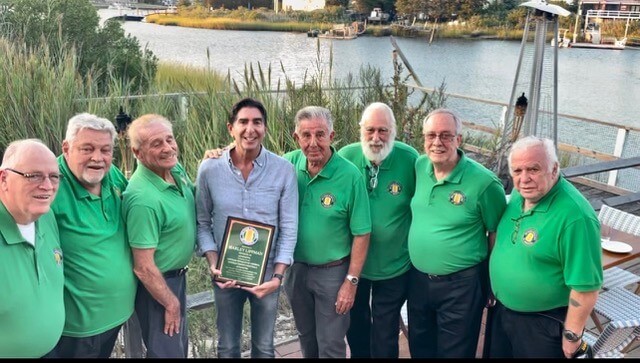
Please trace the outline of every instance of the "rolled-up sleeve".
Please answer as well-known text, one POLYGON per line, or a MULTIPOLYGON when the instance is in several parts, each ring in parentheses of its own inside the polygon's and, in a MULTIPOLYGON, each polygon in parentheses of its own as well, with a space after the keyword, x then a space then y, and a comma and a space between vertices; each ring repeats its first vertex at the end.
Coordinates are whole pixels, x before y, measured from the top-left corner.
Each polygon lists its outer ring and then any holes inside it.
POLYGON ((278 239, 276 243, 276 254, 274 262, 289 265, 293 264, 293 255, 297 240, 298 216, 298 190, 296 173, 292 164, 289 164, 284 172, 287 174, 286 181, 279 200, 279 232, 278 239))
POLYGON ((201 256, 208 251, 219 251, 214 238, 212 218, 213 202, 210 191, 209 184, 213 179, 208 177, 212 170, 210 160, 204 160, 200 166, 198 171, 196 183, 196 201, 197 223, 197 248, 196 253, 201 256))

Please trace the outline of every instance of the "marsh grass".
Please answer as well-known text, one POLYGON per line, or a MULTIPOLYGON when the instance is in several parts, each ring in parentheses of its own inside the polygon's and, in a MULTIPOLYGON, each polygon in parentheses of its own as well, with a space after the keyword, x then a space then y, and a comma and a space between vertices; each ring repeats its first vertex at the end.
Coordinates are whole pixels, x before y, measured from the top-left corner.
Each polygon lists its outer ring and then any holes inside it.
POLYGON ((196 28, 224 30, 240 30, 265 31, 306 32, 311 29, 329 30, 333 26, 329 23, 311 23, 291 21, 281 21, 273 22, 262 20, 245 20, 241 19, 212 17, 198 18, 168 14, 155 14, 147 17, 146 21, 150 23, 154 23, 159 25, 176 26, 196 28))

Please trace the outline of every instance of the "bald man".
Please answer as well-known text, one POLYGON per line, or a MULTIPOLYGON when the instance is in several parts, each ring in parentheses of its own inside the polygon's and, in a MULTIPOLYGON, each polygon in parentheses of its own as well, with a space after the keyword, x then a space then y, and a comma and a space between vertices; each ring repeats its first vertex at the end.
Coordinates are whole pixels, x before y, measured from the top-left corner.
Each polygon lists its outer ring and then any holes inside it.
POLYGON ((7 358, 11 357, 32 358, 42 357, 55 346, 62 333, 65 317, 63 298, 64 279, 63 274, 63 257, 59 241, 58 228, 50 206, 57 192, 61 177, 55 155, 38 139, 13 141, 6 149, 0 169, 0 277, 0 289, 2 295, 0 305, 0 357, 7 358))

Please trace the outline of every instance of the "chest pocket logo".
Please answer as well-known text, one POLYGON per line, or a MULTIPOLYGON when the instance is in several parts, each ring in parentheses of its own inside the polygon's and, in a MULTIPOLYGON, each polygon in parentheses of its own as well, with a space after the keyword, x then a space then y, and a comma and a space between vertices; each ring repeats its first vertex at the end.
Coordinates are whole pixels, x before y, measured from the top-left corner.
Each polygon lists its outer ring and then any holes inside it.
POLYGON ((335 195, 334 197, 331 193, 327 193, 323 195, 322 194, 320 202, 323 207, 326 208, 331 208, 335 203, 335 195))
POLYGON ((532 228, 525 231, 522 239, 524 244, 530 246, 534 244, 538 241, 538 232, 534 229, 532 228))
POLYGON ((388 185, 387 190, 389 193, 395 196, 400 194, 402 190, 402 186, 398 182, 394 181, 388 185))
POLYGON ((449 196, 449 202, 454 205, 461 205, 465 203, 466 199, 466 197, 463 192, 459 191, 453 191, 449 196))
POLYGON ((62 265, 63 259, 63 254, 61 250, 57 248, 54 248, 53 251, 53 256, 55 261, 58 266, 62 265))

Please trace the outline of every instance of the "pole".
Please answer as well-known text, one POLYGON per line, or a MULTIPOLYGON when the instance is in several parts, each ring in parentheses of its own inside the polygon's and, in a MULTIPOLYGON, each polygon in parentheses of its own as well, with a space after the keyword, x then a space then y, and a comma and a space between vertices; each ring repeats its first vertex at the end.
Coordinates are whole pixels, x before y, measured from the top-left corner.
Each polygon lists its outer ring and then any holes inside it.
POLYGON ((394 37, 390 35, 390 40, 393 46, 402 60, 410 74, 416 83, 419 87, 423 87, 421 82, 406 58, 397 44, 394 37))
POLYGON ((579 19, 581 16, 582 12, 581 8, 582 2, 579 2, 577 15, 576 16, 574 27, 573 36, 573 43, 576 43, 577 39, 577 29, 579 21, 579 19))

